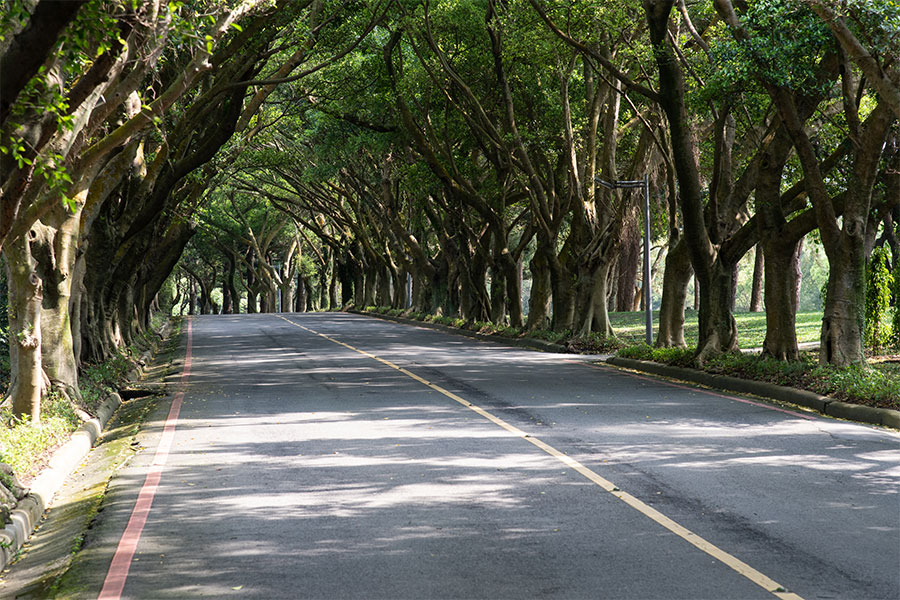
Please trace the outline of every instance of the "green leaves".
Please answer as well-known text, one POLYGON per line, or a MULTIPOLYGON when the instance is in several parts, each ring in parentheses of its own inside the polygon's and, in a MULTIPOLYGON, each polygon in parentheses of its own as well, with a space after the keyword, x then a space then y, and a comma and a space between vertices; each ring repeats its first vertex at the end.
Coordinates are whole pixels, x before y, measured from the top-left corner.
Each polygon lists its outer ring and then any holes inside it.
POLYGON ((742 25, 751 36, 748 41, 738 41, 729 35, 716 35, 711 48, 718 70, 715 76, 717 87, 747 87, 757 76, 776 85, 794 90, 801 90, 815 85, 816 67, 826 52, 834 48, 834 40, 826 24, 802 3, 788 0, 762 0, 748 4, 745 12, 740 15, 742 25))
POLYGON ((865 309, 865 343, 868 348, 882 348, 888 346, 891 336, 891 327, 888 317, 888 312, 890 307, 894 277, 889 268, 888 248, 881 247, 874 250, 867 266, 867 278, 865 309))

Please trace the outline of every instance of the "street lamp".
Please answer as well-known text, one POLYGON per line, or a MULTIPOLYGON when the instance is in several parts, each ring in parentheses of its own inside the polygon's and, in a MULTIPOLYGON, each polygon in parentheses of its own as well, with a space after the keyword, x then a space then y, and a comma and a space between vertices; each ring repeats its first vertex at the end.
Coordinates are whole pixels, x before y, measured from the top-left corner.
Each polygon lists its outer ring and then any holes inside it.
POLYGON ((609 182, 595 176, 595 182, 608 189, 633 189, 642 188, 644 193, 644 230, 643 282, 645 313, 645 337, 647 345, 652 345, 652 318, 650 286, 650 221, 649 198, 649 176, 645 174, 642 180, 618 180, 609 182))

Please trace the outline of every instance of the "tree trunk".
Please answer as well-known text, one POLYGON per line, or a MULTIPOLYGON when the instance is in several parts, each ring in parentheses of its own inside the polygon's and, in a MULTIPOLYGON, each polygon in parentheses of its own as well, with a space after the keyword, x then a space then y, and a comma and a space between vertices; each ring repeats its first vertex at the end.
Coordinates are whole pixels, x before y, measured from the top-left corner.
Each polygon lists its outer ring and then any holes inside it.
POLYGON ((545 329, 549 326, 550 302, 551 295, 550 274, 548 263, 544 255, 536 252, 529 265, 532 276, 532 284, 529 302, 529 312, 526 327, 529 331, 545 329))
POLYGON ((616 274, 616 294, 615 311, 632 311, 635 303, 635 293, 638 269, 641 256, 641 237, 638 232, 636 219, 628 219, 627 224, 623 232, 624 236, 618 255, 616 274))
POLYGON ((820 362, 839 366, 865 363, 864 340, 865 314, 864 313, 866 284, 864 275, 865 271, 865 258, 861 244, 846 244, 844 251, 829 259, 829 274, 820 341, 820 362))
POLYGON ((763 284, 764 262, 764 253, 762 244, 757 244, 755 252, 753 276, 751 291, 751 296, 749 308, 749 312, 760 312, 763 302, 763 284))
POLYGON ((734 284, 734 266, 720 259, 713 262, 709 272, 697 278, 700 286, 699 329, 699 340, 696 360, 702 365, 711 355, 738 351, 736 323, 731 308, 734 284))
POLYGON ((766 335, 763 347, 763 354, 781 360, 798 360, 799 352, 796 334, 796 310, 794 300, 795 278, 794 263, 799 254, 800 247, 799 243, 777 239, 770 239, 762 242, 757 246, 757 253, 765 256, 765 287, 766 335))
POLYGON ((308 294, 308 284, 305 277, 298 274, 297 283, 296 303, 294 308, 295 312, 307 312, 308 297, 312 296, 308 294))
POLYGON ((500 258, 494 263, 499 265, 498 271, 500 271, 505 281, 505 307, 508 312, 510 326, 516 328, 521 328, 524 323, 524 319, 522 311, 522 298, 520 262, 516 261, 508 249, 504 247, 500 252, 500 258))
POLYGON ((689 257, 687 245, 682 236, 671 248, 665 259, 665 267, 663 275, 663 288, 659 316, 659 330, 655 346, 663 348, 676 347, 683 348, 687 346, 684 337, 684 329, 685 309, 688 285, 693 274, 689 257))
POLYGON ((293 278, 285 277, 279 288, 281 303, 281 312, 289 313, 293 311, 294 301, 293 278))
POLYGON ((575 318, 575 292, 574 287, 575 274, 570 266, 574 261, 571 255, 571 249, 568 239, 559 258, 550 249, 548 253, 548 261, 550 265, 550 271, 552 294, 552 314, 551 327, 553 331, 573 331, 575 318))
POLYGON ((490 271, 491 276, 490 295, 490 318, 491 322, 502 325, 506 323, 506 312, 507 280, 499 267, 495 264, 490 271))
POLYGON ((8 312, 9 318, 11 377, 10 396, 14 415, 29 418, 33 424, 40 424, 40 400, 46 388, 42 365, 41 323, 42 283, 36 272, 34 260, 30 255, 30 235, 15 240, 4 249, 7 256, 9 295, 8 312))
POLYGON ((589 265, 580 265, 575 285, 575 323, 578 335, 587 336, 593 332, 598 333, 605 338, 615 336, 609 320, 606 300, 607 283, 611 263, 607 260, 601 260, 589 265))
POLYGON ((58 227, 52 227, 37 223, 32 230, 31 252, 36 262, 36 268, 43 285, 43 296, 41 316, 42 367, 52 387, 61 391, 70 398, 80 399, 78 388, 78 371, 74 350, 70 302, 76 256, 75 247, 78 231, 78 219, 66 219, 58 227))

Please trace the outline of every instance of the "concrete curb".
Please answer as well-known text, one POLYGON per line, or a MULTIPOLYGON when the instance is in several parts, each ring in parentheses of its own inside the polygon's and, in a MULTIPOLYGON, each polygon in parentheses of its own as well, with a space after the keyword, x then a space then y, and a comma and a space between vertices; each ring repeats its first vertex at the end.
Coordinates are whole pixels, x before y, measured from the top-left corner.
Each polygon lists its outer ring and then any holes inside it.
POLYGON ((865 423, 885 426, 895 429, 900 429, 900 411, 852 404, 839 401, 804 390, 763 382, 707 373, 697 370, 614 356, 607 359, 608 363, 615 366, 694 383, 721 390, 752 395, 810 408, 829 416, 865 423))
POLYGON ((23 545, 27 542, 49 504, 66 479, 74 470, 90 450, 108 421, 122 401, 118 393, 113 393, 97 411, 97 416, 85 422, 74 432, 69 440, 54 452, 48 464, 31 483, 29 494, 19 502, 10 515, 12 522, 0 531, 0 571, 4 570, 23 545))
POLYGON ((567 348, 563 345, 547 341, 530 338, 514 338, 497 335, 485 334, 441 324, 378 313, 367 312, 354 309, 350 309, 345 311, 353 314, 357 314, 400 323, 417 326, 486 341, 518 347, 522 347, 555 353, 570 353, 567 348))
MULTIPOLYGON (((10 515, 12 522, 0 531, 0 572, 4 571, 20 549, 30 538, 46 509, 67 478, 77 467, 90 450, 117 409, 124 402, 118 393, 113 392, 97 411, 97 416, 86 421, 74 432, 69 440, 54 452, 47 465, 31 483, 29 494, 20 501, 10 515)), ((154 340, 138 361, 138 365, 130 370, 126 377, 127 381, 132 382, 138 381, 143 375, 145 366, 151 361, 169 335, 169 325, 165 325, 160 340, 154 340)))

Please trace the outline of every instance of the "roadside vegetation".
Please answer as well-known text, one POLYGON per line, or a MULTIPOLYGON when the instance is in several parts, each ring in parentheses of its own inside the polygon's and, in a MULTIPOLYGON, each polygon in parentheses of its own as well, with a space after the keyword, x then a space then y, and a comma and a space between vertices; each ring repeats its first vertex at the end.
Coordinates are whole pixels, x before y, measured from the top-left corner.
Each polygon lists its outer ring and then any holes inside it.
POLYGON ((0 257, 0 382, 4 383, 3 433, 34 428, 32 448, 49 448, 95 406, 129 366, 130 348, 152 332, 151 315, 311 311, 373 306, 491 334, 532 337, 565 344, 573 351, 669 352, 698 367, 762 373, 761 369, 729 364, 737 348, 761 346, 774 371, 810 371, 803 381, 866 401, 892 403, 891 381, 869 379, 871 373, 897 374, 872 357, 896 352, 900 341, 900 72, 900 4, 868 1, 630 2, 539 0, 194 1, 102 0, 75 2, 0 1, 0 257), (643 338, 641 303, 656 307, 653 349, 633 349, 643 338), (803 354, 800 342, 821 341, 816 360, 803 354))
MULTIPOLYGON (((697 314, 691 310, 686 314, 685 329, 688 346, 681 348, 652 347, 644 343, 644 314, 636 312, 609 313, 618 336, 614 337, 588 336, 575 336, 570 332, 528 331, 522 328, 499 327, 490 323, 476 322, 468 323, 461 319, 386 307, 368 306, 364 312, 435 323, 484 334, 513 338, 534 338, 560 344, 570 351, 580 353, 615 354, 627 358, 657 362, 685 368, 701 368, 707 372, 760 381, 807 390, 842 401, 870 406, 900 410, 900 348, 894 348, 895 354, 878 354, 870 350, 867 366, 837 367, 819 362, 817 351, 802 351, 797 360, 783 361, 756 352, 719 354, 699 366, 696 359, 697 314)), ((756 349, 761 347, 765 333, 765 313, 735 313, 741 348, 756 349)), ((797 343, 817 342, 822 318, 822 312, 810 311, 797 314, 797 343)), ((889 348, 881 347, 877 351, 888 352, 889 348)), ((883 318, 888 327, 891 319, 883 318)))
MULTIPOLYGON (((74 431, 88 418, 96 416, 97 410, 110 396, 112 392, 117 392, 129 383, 129 378, 133 376, 141 353, 149 348, 169 317, 161 313, 153 316, 151 330, 138 337, 131 346, 122 349, 113 356, 100 363, 83 365, 79 373, 80 398, 73 399, 56 392, 48 393, 42 400, 40 424, 34 424, 26 417, 16 417, 8 403, 0 407, 0 462, 9 465, 20 481, 25 484, 42 469, 54 449, 66 442, 74 431)), ((8 384, 8 373, 0 373, 0 386, 5 388, 8 384)))

